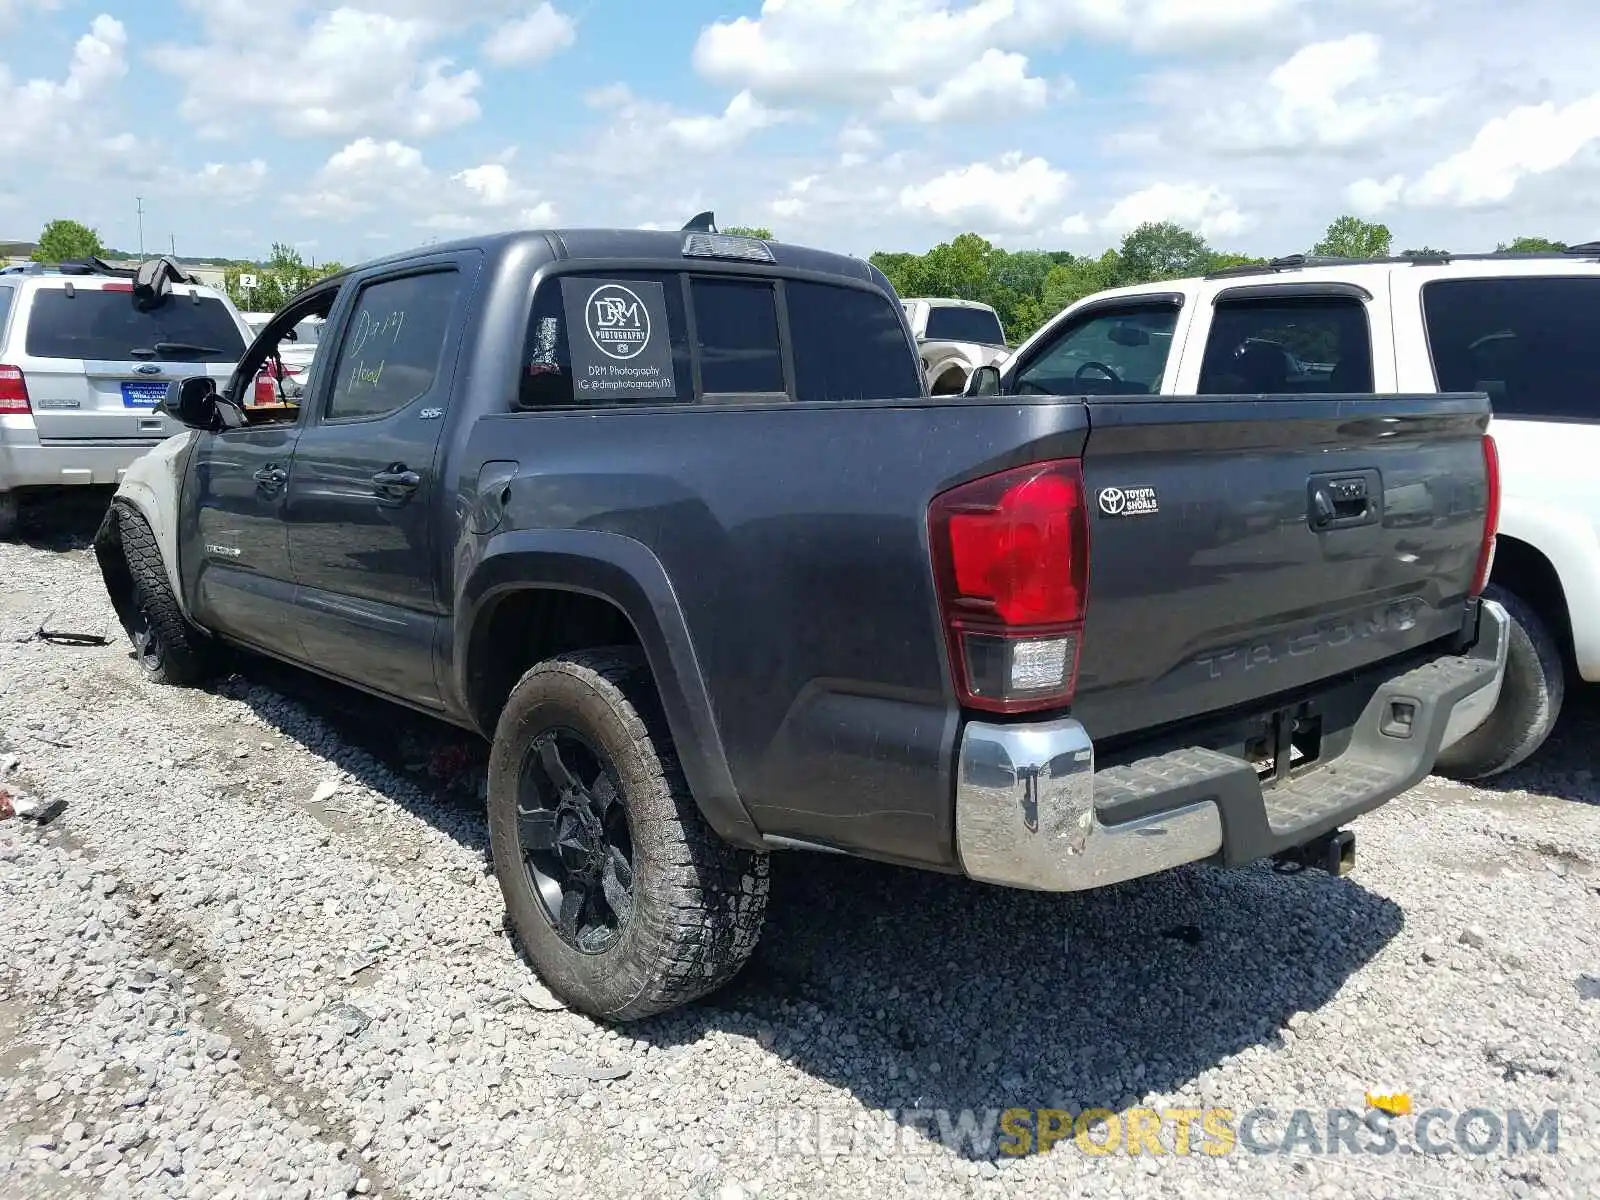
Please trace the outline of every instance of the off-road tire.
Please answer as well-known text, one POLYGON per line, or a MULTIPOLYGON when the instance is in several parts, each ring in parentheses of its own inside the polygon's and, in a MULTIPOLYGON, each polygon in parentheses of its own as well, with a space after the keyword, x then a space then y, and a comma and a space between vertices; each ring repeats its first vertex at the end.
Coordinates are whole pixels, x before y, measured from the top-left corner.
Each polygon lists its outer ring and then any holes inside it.
POLYGON ((611 648, 570 653, 537 664, 515 684, 498 721, 492 747, 487 794, 492 855, 513 928, 530 962, 551 991, 572 1007, 603 1020, 625 1022, 645 1018, 696 1000, 727 984, 749 958, 760 936, 769 890, 769 858, 725 843, 704 821, 683 777, 647 665, 637 649, 611 648), (591 743, 614 779, 627 815, 633 874, 633 910, 613 944, 597 954, 580 951, 562 938, 535 892, 523 856, 517 813, 521 767, 537 737, 555 728, 571 729, 591 743))
POLYGON ((19 523, 19 509, 17 495, 13 492, 0 493, 0 540, 13 540, 16 536, 19 523))
POLYGON ((142 673, 152 681, 177 686, 195 686, 211 676, 216 670, 216 646, 186 618, 173 593, 154 533, 142 513, 123 503, 113 503, 107 519, 117 521, 117 545, 98 538, 95 547, 110 588, 117 563, 106 558, 120 552, 131 585, 119 600, 115 587, 112 591, 120 622, 138 649, 140 627, 147 627, 154 635, 154 653, 137 655, 142 673))
POLYGON ((1510 618, 1506 672, 1497 705, 1483 724, 1440 754, 1436 767, 1437 774, 1460 780, 1483 779, 1514 768, 1538 750, 1554 728, 1564 699, 1565 665, 1560 645, 1543 618, 1527 603, 1502 587, 1491 585, 1485 589, 1484 598, 1502 604, 1510 618))

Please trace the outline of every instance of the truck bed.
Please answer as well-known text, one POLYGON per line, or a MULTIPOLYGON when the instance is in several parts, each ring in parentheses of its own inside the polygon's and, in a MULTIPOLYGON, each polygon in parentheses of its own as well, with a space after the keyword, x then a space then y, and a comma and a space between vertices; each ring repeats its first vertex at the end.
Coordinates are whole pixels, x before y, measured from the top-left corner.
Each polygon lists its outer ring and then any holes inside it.
POLYGON ((683 612, 736 791, 769 843, 830 847, 921 865, 957 869, 951 809, 955 744, 967 718, 952 688, 949 653, 930 556, 929 506, 937 495, 972 479, 1042 460, 1081 459, 1090 519, 1089 600, 1082 635, 1078 694, 1068 710, 1098 739, 1120 740, 1130 758, 1169 727, 1232 710, 1267 711, 1275 700, 1458 635, 1481 544, 1487 497, 1481 439, 1490 411, 1484 396, 1396 396, 1319 400, 1231 396, 1129 402, 1039 396, 908 400, 902 403, 740 405, 516 414, 477 421, 463 460, 484 463, 526 445, 505 509, 508 529, 605 531, 642 545, 658 560, 683 612), (1318 533, 1307 524, 1311 477, 1366 478, 1375 517, 1318 533), (1107 487, 1154 497, 1153 513, 1102 512, 1098 498, 1107 487))

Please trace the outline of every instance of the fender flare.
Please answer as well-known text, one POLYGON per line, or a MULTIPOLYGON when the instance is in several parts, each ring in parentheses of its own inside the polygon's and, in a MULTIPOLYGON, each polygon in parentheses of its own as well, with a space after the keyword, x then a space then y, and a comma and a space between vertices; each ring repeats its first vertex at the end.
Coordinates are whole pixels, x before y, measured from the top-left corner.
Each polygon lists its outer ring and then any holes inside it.
POLYGON ((767 848, 739 795, 729 768, 712 704, 683 612, 666 570, 648 546, 620 534, 587 530, 529 530, 498 533, 489 539, 457 591, 452 667, 454 688, 480 732, 492 737, 494 723, 474 709, 469 677, 473 631, 499 600, 510 594, 531 589, 565 590, 595 597, 614 605, 631 624, 645 653, 686 780, 705 819, 723 840, 751 849, 767 848))
POLYGON ((176 435, 157 445, 130 464, 114 494, 113 501, 125 503, 139 513, 151 527, 175 598, 184 616, 193 619, 180 581, 178 555, 178 528, 182 487, 190 450, 198 434, 191 430, 176 435))
POLYGON ((1498 530, 1499 536, 1520 541, 1544 556, 1554 570, 1565 598, 1574 658, 1580 676, 1589 683, 1600 679, 1600 617, 1588 614, 1600 614, 1600 539, 1591 520, 1576 510, 1508 496, 1504 499, 1498 530))

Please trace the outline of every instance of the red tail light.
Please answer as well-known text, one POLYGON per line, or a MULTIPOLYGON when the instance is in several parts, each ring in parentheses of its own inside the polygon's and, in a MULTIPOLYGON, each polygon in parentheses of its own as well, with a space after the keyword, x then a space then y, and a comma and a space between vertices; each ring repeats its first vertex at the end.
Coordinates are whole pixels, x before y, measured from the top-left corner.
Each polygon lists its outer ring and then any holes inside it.
POLYGON ((20 369, 14 366, 0 365, 0 415, 31 414, 31 405, 25 379, 20 369))
POLYGON ((1487 584, 1492 569, 1501 507, 1501 476, 1497 447, 1492 435, 1485 433, 1482 439, 1482 446, 1487 482, 1487 498, 1483 532, 1477 568, 1470 595, 1474 597, 1479 596, 1487 584))
POLYGON ((254 402, 257 406, 264 405, 271 405, 277 403, 277 397, 275 381, 270 371, 263 369, 255 378, 254 402))
POLYGON ((108 292, 132 293, 134 289, 133 282, 109 282, 102 285, 102 290, 108 292))
POLYGON ((1089 537, 1081 465, 1074 459, 1028 465, 964 484, 935 498, 930 508, 930 542, 957 692, 962 705, 994 712, 1014 712, 1064 706, 1071 701, 1075 689, 1080 641, 1088 596, 1089 537))

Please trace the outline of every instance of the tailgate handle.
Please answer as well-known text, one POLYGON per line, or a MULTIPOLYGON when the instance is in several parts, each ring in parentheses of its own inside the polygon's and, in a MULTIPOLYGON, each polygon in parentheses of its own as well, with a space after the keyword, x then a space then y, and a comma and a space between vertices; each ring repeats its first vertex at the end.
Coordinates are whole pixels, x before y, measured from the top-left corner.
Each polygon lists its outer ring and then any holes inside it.
POLYGON ((1313 530, 1320 532, 1367 525, 1377 522, 1380 517, 1381 482, 1375 470, 1354 473, 1315 475, 1308 480, 1308 523, 1313 530))

